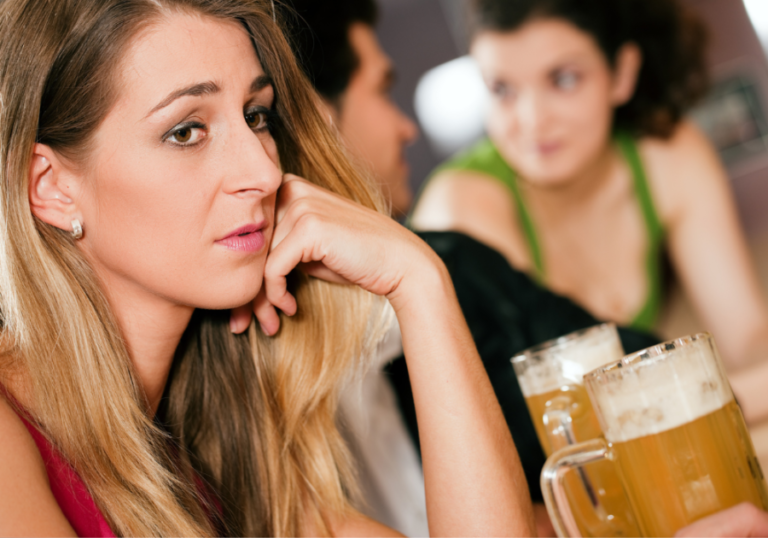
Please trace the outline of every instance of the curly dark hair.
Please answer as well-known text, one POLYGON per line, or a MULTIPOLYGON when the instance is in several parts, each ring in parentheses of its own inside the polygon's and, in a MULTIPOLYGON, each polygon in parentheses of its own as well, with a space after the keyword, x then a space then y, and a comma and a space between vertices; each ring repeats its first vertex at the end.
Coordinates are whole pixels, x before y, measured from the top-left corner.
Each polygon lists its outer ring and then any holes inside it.
POLYGON ((471 0, 472 35, 485 31, 512 31, 535 19, 554 18, 566 20, 593 37, 612 66, 622 44, 635 42, 643 53, 643 62, 634 95, 631 100, 616 110, 613 128, 626 130, 638 136, 647 135, 667 138, 689 108, 706 94, 709 80, 705 55, 709 35, 703 22, 677 0, 471 0))
POLYGON ((355 23, 361 23, 374 27, 378 18, 378 10, 374 0, 282 0, 276 4, 281 16, 283 26, 299 63, 319 94, 335 105, 348 86, 353 75, 359 66, 359 60, 349 40, 349 28, 355 23))

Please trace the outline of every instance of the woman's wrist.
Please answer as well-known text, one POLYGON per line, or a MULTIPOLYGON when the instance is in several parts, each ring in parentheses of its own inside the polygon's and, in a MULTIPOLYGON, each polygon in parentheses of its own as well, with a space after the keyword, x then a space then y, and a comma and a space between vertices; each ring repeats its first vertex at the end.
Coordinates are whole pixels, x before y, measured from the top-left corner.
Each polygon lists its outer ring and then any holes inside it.
POLYGON ((415 255, 410 257, 411 263, 397 286, 387 297, 398 316, 420 313, 437 308, 454 297, 453 284, 449 273, 440 257, 424 244, 415 255))

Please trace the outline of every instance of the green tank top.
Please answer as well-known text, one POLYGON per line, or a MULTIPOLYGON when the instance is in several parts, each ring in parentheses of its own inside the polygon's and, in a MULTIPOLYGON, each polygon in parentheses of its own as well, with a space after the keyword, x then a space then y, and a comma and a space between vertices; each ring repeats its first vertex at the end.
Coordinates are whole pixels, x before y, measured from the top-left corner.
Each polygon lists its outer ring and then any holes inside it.
MULTIPOLYGON (((635 191, 647 229, 649 240, 645 262, 648 279, 648 293, 645 303, 629 325, 634 329, 648 331, 652 329, 662 307, 662 279, 661 274, 662 250, 664 231, 655 209, 645 173, 634 139, 629 135, 622 133, 615 133, 614 140, 631 169, 635 191)), ((499 180, 510 190, 517 208, 518 217, 531 254, 534 267, 533 277, 542 285, 545 281, 545 266, 540 245, 533 222, 522 198, 516 174, 489 139, 485 139, 468 150, 458 155, 439 167, 436 172, 451 170, 463 170, 481 173, 499 180)))

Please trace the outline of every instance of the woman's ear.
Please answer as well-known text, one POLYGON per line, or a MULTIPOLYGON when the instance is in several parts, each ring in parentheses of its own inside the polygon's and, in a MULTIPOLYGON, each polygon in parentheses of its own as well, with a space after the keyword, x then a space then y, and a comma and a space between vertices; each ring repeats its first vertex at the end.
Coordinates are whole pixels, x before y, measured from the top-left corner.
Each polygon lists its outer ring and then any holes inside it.
POLYGON ((629 42, 623 45, 618 51, 616 55, 613 85, 611 99, 613 105, 617 107, 627 103, 632 97, 635 91, 636 86, 643 59, 641 50, 637 44, 629 42))
POLYGON ((50 147, 39 143, 34 146, 29 172, 29 200, 32 212, 39 219, 51 225, 66 231, 72 231, 72 221, 77 220, 82 223, 82 215, 76 203, 78 190, 75 178, 63 161, 50 147))

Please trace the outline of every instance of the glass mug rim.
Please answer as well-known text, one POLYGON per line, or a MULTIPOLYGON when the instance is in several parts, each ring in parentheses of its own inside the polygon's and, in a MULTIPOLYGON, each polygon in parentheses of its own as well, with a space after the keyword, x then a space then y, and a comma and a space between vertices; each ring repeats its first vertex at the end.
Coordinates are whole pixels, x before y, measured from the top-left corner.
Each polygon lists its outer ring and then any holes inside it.
POLYGON ((674 359, 674 352, 698 342, 705 341, 712 344, 713 338, 710 332, 702 332, 677 338, 625 355, 622 359, 595 369, 584 374, 583 380, 586 385, 588 381, 595 382, 599 381, 604 377, 613 377, 612 374, 633 373, 652 366, 662 361, 674 359))
POLYGON ((510 360, 513 365, 537 358, 543 353, 562 348, 576 340, 578 340, 592 333, 597 333, 607 331, 616 332, 617 330, 615 323, 607 322, 580 329, 562 336, 548 340, 542 343, 533 346, 513 356, 510 360))

